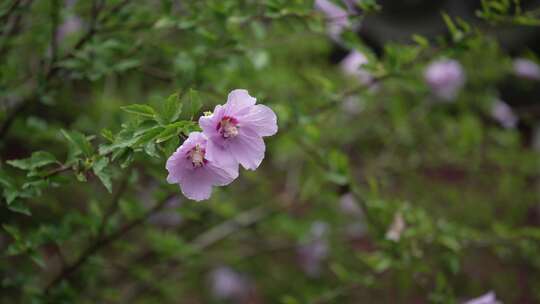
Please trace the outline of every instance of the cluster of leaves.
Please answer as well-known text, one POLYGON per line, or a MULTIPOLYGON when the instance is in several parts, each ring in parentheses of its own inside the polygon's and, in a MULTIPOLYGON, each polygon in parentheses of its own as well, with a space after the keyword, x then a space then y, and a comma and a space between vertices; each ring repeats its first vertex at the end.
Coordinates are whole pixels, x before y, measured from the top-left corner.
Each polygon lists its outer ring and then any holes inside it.
POLYGON ((191 89, 183 97, 178 93, 173 94, 166 99, 161 109, 157 110, 147 104, 134 104, 123 107, 124 111, 134 115, 134 118, 123 123, 120 130, 115 134, 109 129, 102 130, 101 134, 107 142, 99 144, 96 148, 92 143, 96 136, 87 136, 77 131, 59 130, 67 143, 67 152, 66 160, 62 162, 49 152, 45 151, 33 152, 31 156, 27 158, 6 161, 7 165, 26 171, 26 178, 18 183, 9 177, 4 171, 0 171, 2 175, 1 183, 4 189, 3 195, 6 200, 7 208, 15 212, 31 215, 30 210, 22 204, 23 199, 38 197, 42 194, 42 190, 48 187, 60 186, 57 182, 50 180, 52 176, 65 171, 72 171, 78 181, 85 182, 90 174, 97 176, 110 194, 112 190, 112 173, 111 164, 116 163, 125 170, 133 161, 136 153, 143 152, 148 156, 160 159, 165 159, 180 145, 180 137, 198 129, 198 124, 192 120, 202 106, 197 91, 191 89))
POLYGON ((522 10, 520 0, 481 0, 481 9, 477 11, 477 16, 493 24, 507 24, 529 26, 536 26, 540 25, 539 15, 540 11, 536 10, 522 10))

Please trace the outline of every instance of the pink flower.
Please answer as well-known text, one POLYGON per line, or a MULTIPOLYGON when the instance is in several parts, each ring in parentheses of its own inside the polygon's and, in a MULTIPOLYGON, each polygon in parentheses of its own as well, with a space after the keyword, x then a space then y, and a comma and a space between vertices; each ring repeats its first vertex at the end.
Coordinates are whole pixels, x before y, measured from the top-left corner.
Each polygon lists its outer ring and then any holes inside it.
POLYGON ((230 268, 231 267, 222 266, 218 268, 213 270, 211 274, 211 282, 212 292, 215 298, 225 300, 229 299, 239 301, 249 295, 251 288, 250 284, 246 277, 230 268))
POLYGON ((489 292, 477 298, 472 299, 465 302, 463 303, 466 304, 502 304, 502 302, 498 301, 494 292, 492 291, 489 292))
POLYGON ((518 58, 513 61, 513 69, 515 74, 519 77, 520 77, 533 80, 540 80, 540 66, 533 61, 528 59, 522 58, 518 58))
POLYGON ((329 255, 329 246, 327 236, 329 228, 327 223, 319 221, 317 221, 312 224, 309 234, 310 241, 298 247, 298 256, 300 265, 306 274, 311 277, 318 277, 322 269, 323 263, 329 255))
POLYGON ((508 129, 510 128, 514 128, 517 126, 519 119, 516 115, 512 109, 508 104, 501 100, 496 100, 492 107, 491 112, 491 116, 500 123, 503 127, 508 129))
POLYGON ((328 35, 335 40, 339 40, 339 37, 344 30, 351 26, 348 12, 344 9, 328 0, 315 0, 315 8, 320 11, 324 14, 328 22, 328 35))
POLYGON ((343 72, 347 75, 353 76, 358 78, 362 84, 368 85, 374 80, 370 73, 360 66, 367 64, 368 60, 366 56, 362 53, 357 51, 352 51, 341 61, 340 66, 343 72))
POLYGON ((262 137, 274 135, 278 131, 277 122, 277 118, 275 114, 269 107, 262 105, 256 105, 256 99, 248 94, 247 90, 237 89, 229 93, 226 105, 219 105, 215 107, 214 111, 211 115, 200 117, 199 122, 204 134, 209 138, 206 152, 206 156, 208 160, 216 162, 220 164, 241 164, 245 169, 255 170, 263 160, 265 152, 265 145, 262 137))
POLYGON ((179 183, 182 192, 187 198, 198 201, 204 200, 210 197, 212 190, 212 186, 223 186, 232 182, 238 175, 238 169, 237 165, 225 164, 219 164, 213 161, 208 160, 206 153, 208 139, 200 132, 192 132, 184 143, 167 160, 166 167, 169 173, 167 180, 170 183, 179 183))
POLYGON ((447 101, 452 101, 457 95, 465 82, 465 75, 461 64, 455 60, 443 59, 431 63, 426 69, 424 75, 425 80, 435 95, 440 98, 447 101))

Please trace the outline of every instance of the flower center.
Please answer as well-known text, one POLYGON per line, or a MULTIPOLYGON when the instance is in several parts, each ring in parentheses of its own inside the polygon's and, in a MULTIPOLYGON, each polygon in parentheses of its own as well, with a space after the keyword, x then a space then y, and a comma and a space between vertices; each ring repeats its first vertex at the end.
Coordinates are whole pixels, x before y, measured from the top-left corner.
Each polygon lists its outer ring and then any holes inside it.
POLYGON ((207 162, 205 158, 204 159, 205 154, 205 150, 200 147, 200 145, 196 145, 188 154, 188 158, 191 160, 193 167, 197 168, 201 167, 207 162))
POLYGON ((233 138, 237 136, 239 131, 238 132, 238 127, 237 125, 238 123, 236 119, 232 117, 224 116, 222 120, 220 122, 217 127, 219 133, 225 138, 233 138))

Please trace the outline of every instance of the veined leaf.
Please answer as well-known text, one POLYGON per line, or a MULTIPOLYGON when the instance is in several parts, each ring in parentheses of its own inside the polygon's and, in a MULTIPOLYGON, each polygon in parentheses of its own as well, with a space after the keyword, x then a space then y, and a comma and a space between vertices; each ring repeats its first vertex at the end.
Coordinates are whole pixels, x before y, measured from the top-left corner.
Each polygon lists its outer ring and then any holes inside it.
POLYGON ((153 118, 157 115, 156 114, 155 110, 151 107, 147 105, 141 104, 134 104, 130 105, 121 107, 121 109, 128 113, 138 115, 140 116, 153 118))

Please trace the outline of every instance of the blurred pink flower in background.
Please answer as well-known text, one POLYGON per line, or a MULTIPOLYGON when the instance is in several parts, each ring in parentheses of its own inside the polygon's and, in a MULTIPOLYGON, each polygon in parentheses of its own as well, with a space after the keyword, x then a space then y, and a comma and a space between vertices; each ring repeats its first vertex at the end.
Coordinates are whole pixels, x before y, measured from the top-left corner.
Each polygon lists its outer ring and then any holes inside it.
MULTIPOLYGON (((56 41, 60 42, 73 33, 79 32, 83 28, 83 24, 82 20, 78 15, 70 14, 65 18, 64 22, 60 24, 56 32, 56 41)), ((73 8, 76 4, 78 0, 67 0, 64 2, 64 6, 67 11, 73 10, 73 8)))
POLYGON ((494 292, 492 291, 489 292, 477 298, 472 299, 465 302, 462 304, 502 304, 502 302, 498 301, 494 292))
POLYGON ((344 9, 328 0, 315 0, 315 8, 320 11, 324 14, 327 20, 327 30, 330 37, 338 42, 340 36, 343 31, 351 26, 349 19, 349 13, 344 9))
POLYGON ((340 199, 340 211, 352 219, 353 221, 352 223, 348 223, 346 227, 346 232, 349 237, 353 239, 359 239, 365 236, 367 229, 366 225, 363 211, 358 202, 352 193, 348 193, 343 195, 340 199))
POLYGON ((241 164, 246 169, 255 170, 263 160, 265 152, 265 144, 262 137, 274 135, 278 130, 276 114, 268 107, 260 104, 255 105, 256 99, 249 95, 248 91, 241 89, 237 89, 230 92, 226 104, 216 106, 212 114, 207 116, 203 116, 199 119, 199 123, 204 133, 208 138, 208 144, 206 150, 206 156, 208 160, 227 165, 241 164))
POLYGON ((243 275, 226 266, 222 266, 213 270, 210 275, 210 280, 212 293, 215 298, 223 300, 232 300, 236 303, 240 302, 248 297, 252 288, 247 278, 243 275))
POLYGON ((353 49, 341 62, 340 65, 342 71, 347 75, 355 77, 359 79, 362 84, 368 85, 372 82, 373 78, 371 74, 367 71, 361 68, 361 66, 368 63, 367 57, 362 53, 353 49))
POLYGON ((363 216, 363 212, 357 201, 352 193, 347 193, 343 195, 342 195, 340 199, 340 209, 343 213, 352 217, 361 217, 363 216))
POLYGON ((491 116, 501 124, 505 128, 515 128, 519 120, 515 113, 514 113, 512 109, 508 104, 501 100, 496 100, 493 105, 491 111, 491 116))
POLYGON ((451 101, 455 99, 465 82, 465 74, 461 65, 458 61, 450 59, 442 59, 431 63, 424 72, 424 79, 429 86, 433 94, 444 101, 451 101))
POLYGON ((192 132, 186 140, 167 160, 166 167, 169 173, 167 180, 170 183, 179 183, 182 192, 187 198, 198 201, 208 199, 211 194, 213 186, 223 186, 232 182, 238 175, 238 166, 233 164, 218 164, 207 159, 206 152, 208 139, 200 132, 192 132))
POLYGON ((300 265, 306 274, 311 277, 318 277, 322 269, 322 264, 328 256, 329 252, 328 242, 326 236, 328 232, 329 228, 327 223, 319 221, 312 224, 309 234, 309 242, 300 246, 298 249, 298 256, 300 265))
POLYGON ((528 79, 535 80, 540 80, 540 67, 538 64, 531 60, 523 58, 518 58, 513 61, 513 70, 516 76, 528 79))
POLYGON ((180 206, 181 202, 178 197, 173 197, 167 201, 163 209, 160 211, 153 214, 149 217, 148 222, 157 226, 164 227, 174 227, 178 225, 182 222, 182 218, 180 214, 176 209, 180 206))
POLYGON ((71 15, 73 16, 66 17, 68 18, 58 27, 56 34, 56 39, 60 42, 70 35, 70 34, 78 32, 82 29, 83 25, 80 17, 71 15))

